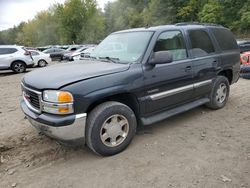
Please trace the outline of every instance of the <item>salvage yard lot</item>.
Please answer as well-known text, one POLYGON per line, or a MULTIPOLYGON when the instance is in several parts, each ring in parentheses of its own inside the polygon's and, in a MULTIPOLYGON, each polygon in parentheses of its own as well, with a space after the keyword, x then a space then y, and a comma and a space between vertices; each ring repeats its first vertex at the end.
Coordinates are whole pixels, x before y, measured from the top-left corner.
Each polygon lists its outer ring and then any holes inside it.
POLYGON ((224 109, 213 111, 204 107, 200 107, 152 126, 139 129, 137 134, 131 145, 123 153, 110 157, 101 157, 94 154, 85 147, 79 148, 74 148, 62 145, 57 142, 37 133, 24 116, 19 106, 19 102, 21 98, 20 82, 24 74, 14 74, 8 71, 0 72, 0 154, 0 187, 9 187, 16 185, 16 187, 111 187, 205 187, 213 188, 234 187, 250 187, 250 88, 250 81, 241 79, 231 87, 230 99, 224 109))

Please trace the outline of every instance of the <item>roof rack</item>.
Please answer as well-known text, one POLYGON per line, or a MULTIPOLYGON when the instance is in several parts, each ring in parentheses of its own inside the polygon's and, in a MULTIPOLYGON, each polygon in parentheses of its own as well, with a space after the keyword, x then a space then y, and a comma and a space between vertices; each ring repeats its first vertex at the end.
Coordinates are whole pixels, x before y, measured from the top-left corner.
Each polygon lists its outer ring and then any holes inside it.
POLYGON ((196 25, 211 26, 220 26, 222 25, 211 23, 206 23, 192 22, 180 22, 182 23, 178 23, 174 24, 177 26, 192 25, 196 25))

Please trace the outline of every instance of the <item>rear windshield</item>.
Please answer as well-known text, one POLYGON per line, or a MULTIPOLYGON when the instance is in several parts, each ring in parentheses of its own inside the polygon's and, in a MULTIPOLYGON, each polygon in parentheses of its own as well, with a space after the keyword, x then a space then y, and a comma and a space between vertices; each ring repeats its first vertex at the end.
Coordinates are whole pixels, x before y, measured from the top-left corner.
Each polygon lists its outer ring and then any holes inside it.
POLYGON ((227 29, 223 28, 213 28, 211 29, 216 39, 217 40, 219 45, 223 51, 229 50, 233 50, 238 49, 238 46, 233 34, 227 29))

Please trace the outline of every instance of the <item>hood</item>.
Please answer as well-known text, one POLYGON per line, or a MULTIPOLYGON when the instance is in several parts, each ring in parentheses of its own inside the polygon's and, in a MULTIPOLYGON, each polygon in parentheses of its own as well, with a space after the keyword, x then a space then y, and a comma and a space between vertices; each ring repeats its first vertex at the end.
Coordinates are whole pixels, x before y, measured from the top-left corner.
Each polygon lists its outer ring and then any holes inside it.
POLYGON ((129 69, 129 64, 118 64, 106 62, 92 61, 79 61, 75 63, 63 63, 36 70, 26 74, 23 79, 23 83, 27 86, 36 89, 40 90, 47 89, 58 89, 62 87, 71 83, 80 81, 109 74, 125 71, 129 69))

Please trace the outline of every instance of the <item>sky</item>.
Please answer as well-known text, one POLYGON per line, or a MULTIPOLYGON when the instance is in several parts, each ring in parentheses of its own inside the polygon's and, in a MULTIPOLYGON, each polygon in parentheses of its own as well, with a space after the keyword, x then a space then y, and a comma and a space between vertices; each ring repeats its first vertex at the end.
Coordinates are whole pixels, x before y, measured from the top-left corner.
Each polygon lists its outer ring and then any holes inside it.
MULTIPOLYGON (((0 31, 3 30, 13 27, 14 25, 18 25, 19 23, 23 21, 27 21, 31 19, 35 16, 37 12, 48 9, 49 7, 55 3, 64 3, 65 0, 0 0, 0 31)), ((98 6, 103 9, 104 5, 109 1, 111 2, 115 0, 97 0, 98 6)))

